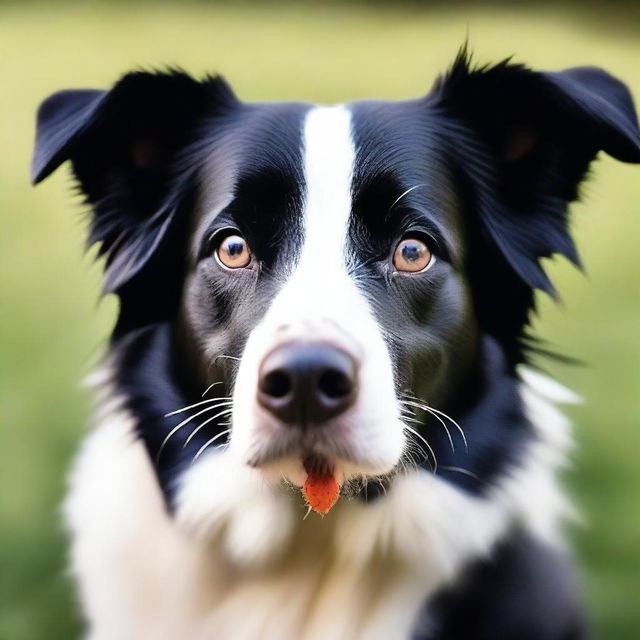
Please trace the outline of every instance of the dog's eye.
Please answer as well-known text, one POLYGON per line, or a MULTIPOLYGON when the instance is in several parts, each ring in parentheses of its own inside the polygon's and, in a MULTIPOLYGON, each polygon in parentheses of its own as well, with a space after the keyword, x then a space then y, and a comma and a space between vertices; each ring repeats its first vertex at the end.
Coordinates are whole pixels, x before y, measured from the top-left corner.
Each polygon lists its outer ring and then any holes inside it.
POLYGON ((411 237, 403 239, 399 242, 395 249, 393 257, 393 263, 396 269, 400 272, 416 273, 424 270, 434 262, 434 258, 426 243, 420 239, 411 237))
POLYGON ((246 241, 239 235, 235 234, 224 237, 217 247, 215 253, 216 258, 221 265, 229 269, 235 269, 247 267, 251 262, 252 257, 246 241))

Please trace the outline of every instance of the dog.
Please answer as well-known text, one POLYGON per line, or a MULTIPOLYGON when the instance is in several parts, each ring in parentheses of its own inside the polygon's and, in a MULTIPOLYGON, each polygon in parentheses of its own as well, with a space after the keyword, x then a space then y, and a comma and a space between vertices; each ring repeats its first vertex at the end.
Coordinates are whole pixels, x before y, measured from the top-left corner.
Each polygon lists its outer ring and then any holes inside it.
POLYGON ((243 103, 219 75, 197 81, 181 70, 128 73, 109 90, 68 90, 50 96, 39 108, 32 181, 37 184, 68 159, 90 210, 89 244, 97 244, 105 265, 105 292, 117 294, 120 305, 107 356, 92 380, 97 393, 96 423, 76 458, 63 511, 72 537, 71 562, 91 640, 262 639, 580 640, 588 637, 588 626, 562 529, 572 510, 555 477, 570 444, 568 424, 555 405, 576 400, 573 394, 526 364, 539 346, 528 327, 536 290, 556 294, 539 261, 559 253, 579 265, 566 210, 599 150, 623 162, 640 163, 640 134, 631 96, 623 83, 595 66, 541 73, 509 61, 476 67, 465 48, 425 97, 398 102, 370 100, 329 107, 299 103, 243 103))

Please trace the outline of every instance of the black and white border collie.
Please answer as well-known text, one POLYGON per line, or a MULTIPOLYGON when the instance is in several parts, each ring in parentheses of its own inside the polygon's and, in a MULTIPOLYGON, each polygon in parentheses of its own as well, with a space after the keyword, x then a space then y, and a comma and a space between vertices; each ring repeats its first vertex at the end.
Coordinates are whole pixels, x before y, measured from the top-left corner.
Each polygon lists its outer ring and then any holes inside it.
POLYGON ((474 68, 464 50, 426 97, 400 102, 362 101, 336 106, 242 103, 220 76, 197 81, 180 71, 128 73, 110 91, 74 90, 55 93, 40 106, 32 178, 39 183, 67 159, 92 210, 89 243, 98 243, 106 265, 106 291, 119 295, 120 309, 106 360, 95 377, 99 402, 95 425, 76 461, 64 510, 73 539, 71 557, 91 640, 261 639, 278 640, 388 639, 571 640, 588 636, 561 529, 569 510, 555 477, 569 443, 568 425, 553 403, 574 401, 570 391, 523 366, 537 345, 527 331, 536 289, 554 293, 539 260, 559 253, 579 263, 568 228, 567 207, 599 149, 624 162, 640 162, 640 135, 631 97, 623 83, 596 67, 540 73, 510 62, 474 68))

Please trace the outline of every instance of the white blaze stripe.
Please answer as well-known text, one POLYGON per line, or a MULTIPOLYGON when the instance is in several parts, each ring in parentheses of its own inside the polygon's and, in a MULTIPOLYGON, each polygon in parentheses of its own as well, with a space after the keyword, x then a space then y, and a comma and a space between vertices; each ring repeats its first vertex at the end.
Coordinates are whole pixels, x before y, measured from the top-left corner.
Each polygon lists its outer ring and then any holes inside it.
POLYGON ((311 110, 306 119, 304 131, 306 194, 305 219, 305 245, 298 269, 318 271, 320 265, 338 266, 344 262, 344 247, 351 208, 351 183, 355 158, 355 150, 351 134, 351 114, 344 106, 318 107, 311 110))

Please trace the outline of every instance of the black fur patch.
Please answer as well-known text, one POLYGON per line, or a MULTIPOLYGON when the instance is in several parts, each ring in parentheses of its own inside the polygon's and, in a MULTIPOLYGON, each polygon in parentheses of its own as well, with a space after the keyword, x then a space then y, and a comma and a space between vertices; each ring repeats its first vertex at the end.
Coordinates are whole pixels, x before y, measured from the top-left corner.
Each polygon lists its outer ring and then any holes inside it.
POLYGON ((425 607, 424 618, 418 624, 412 640, 512 640, 586 640, 589 636, 574 575, 566 557, 562 553, 535 540, 527 534, 516 530, 500 544, 491 558, 474 563, 469 567, 456 586, 446 589, 425 607))

